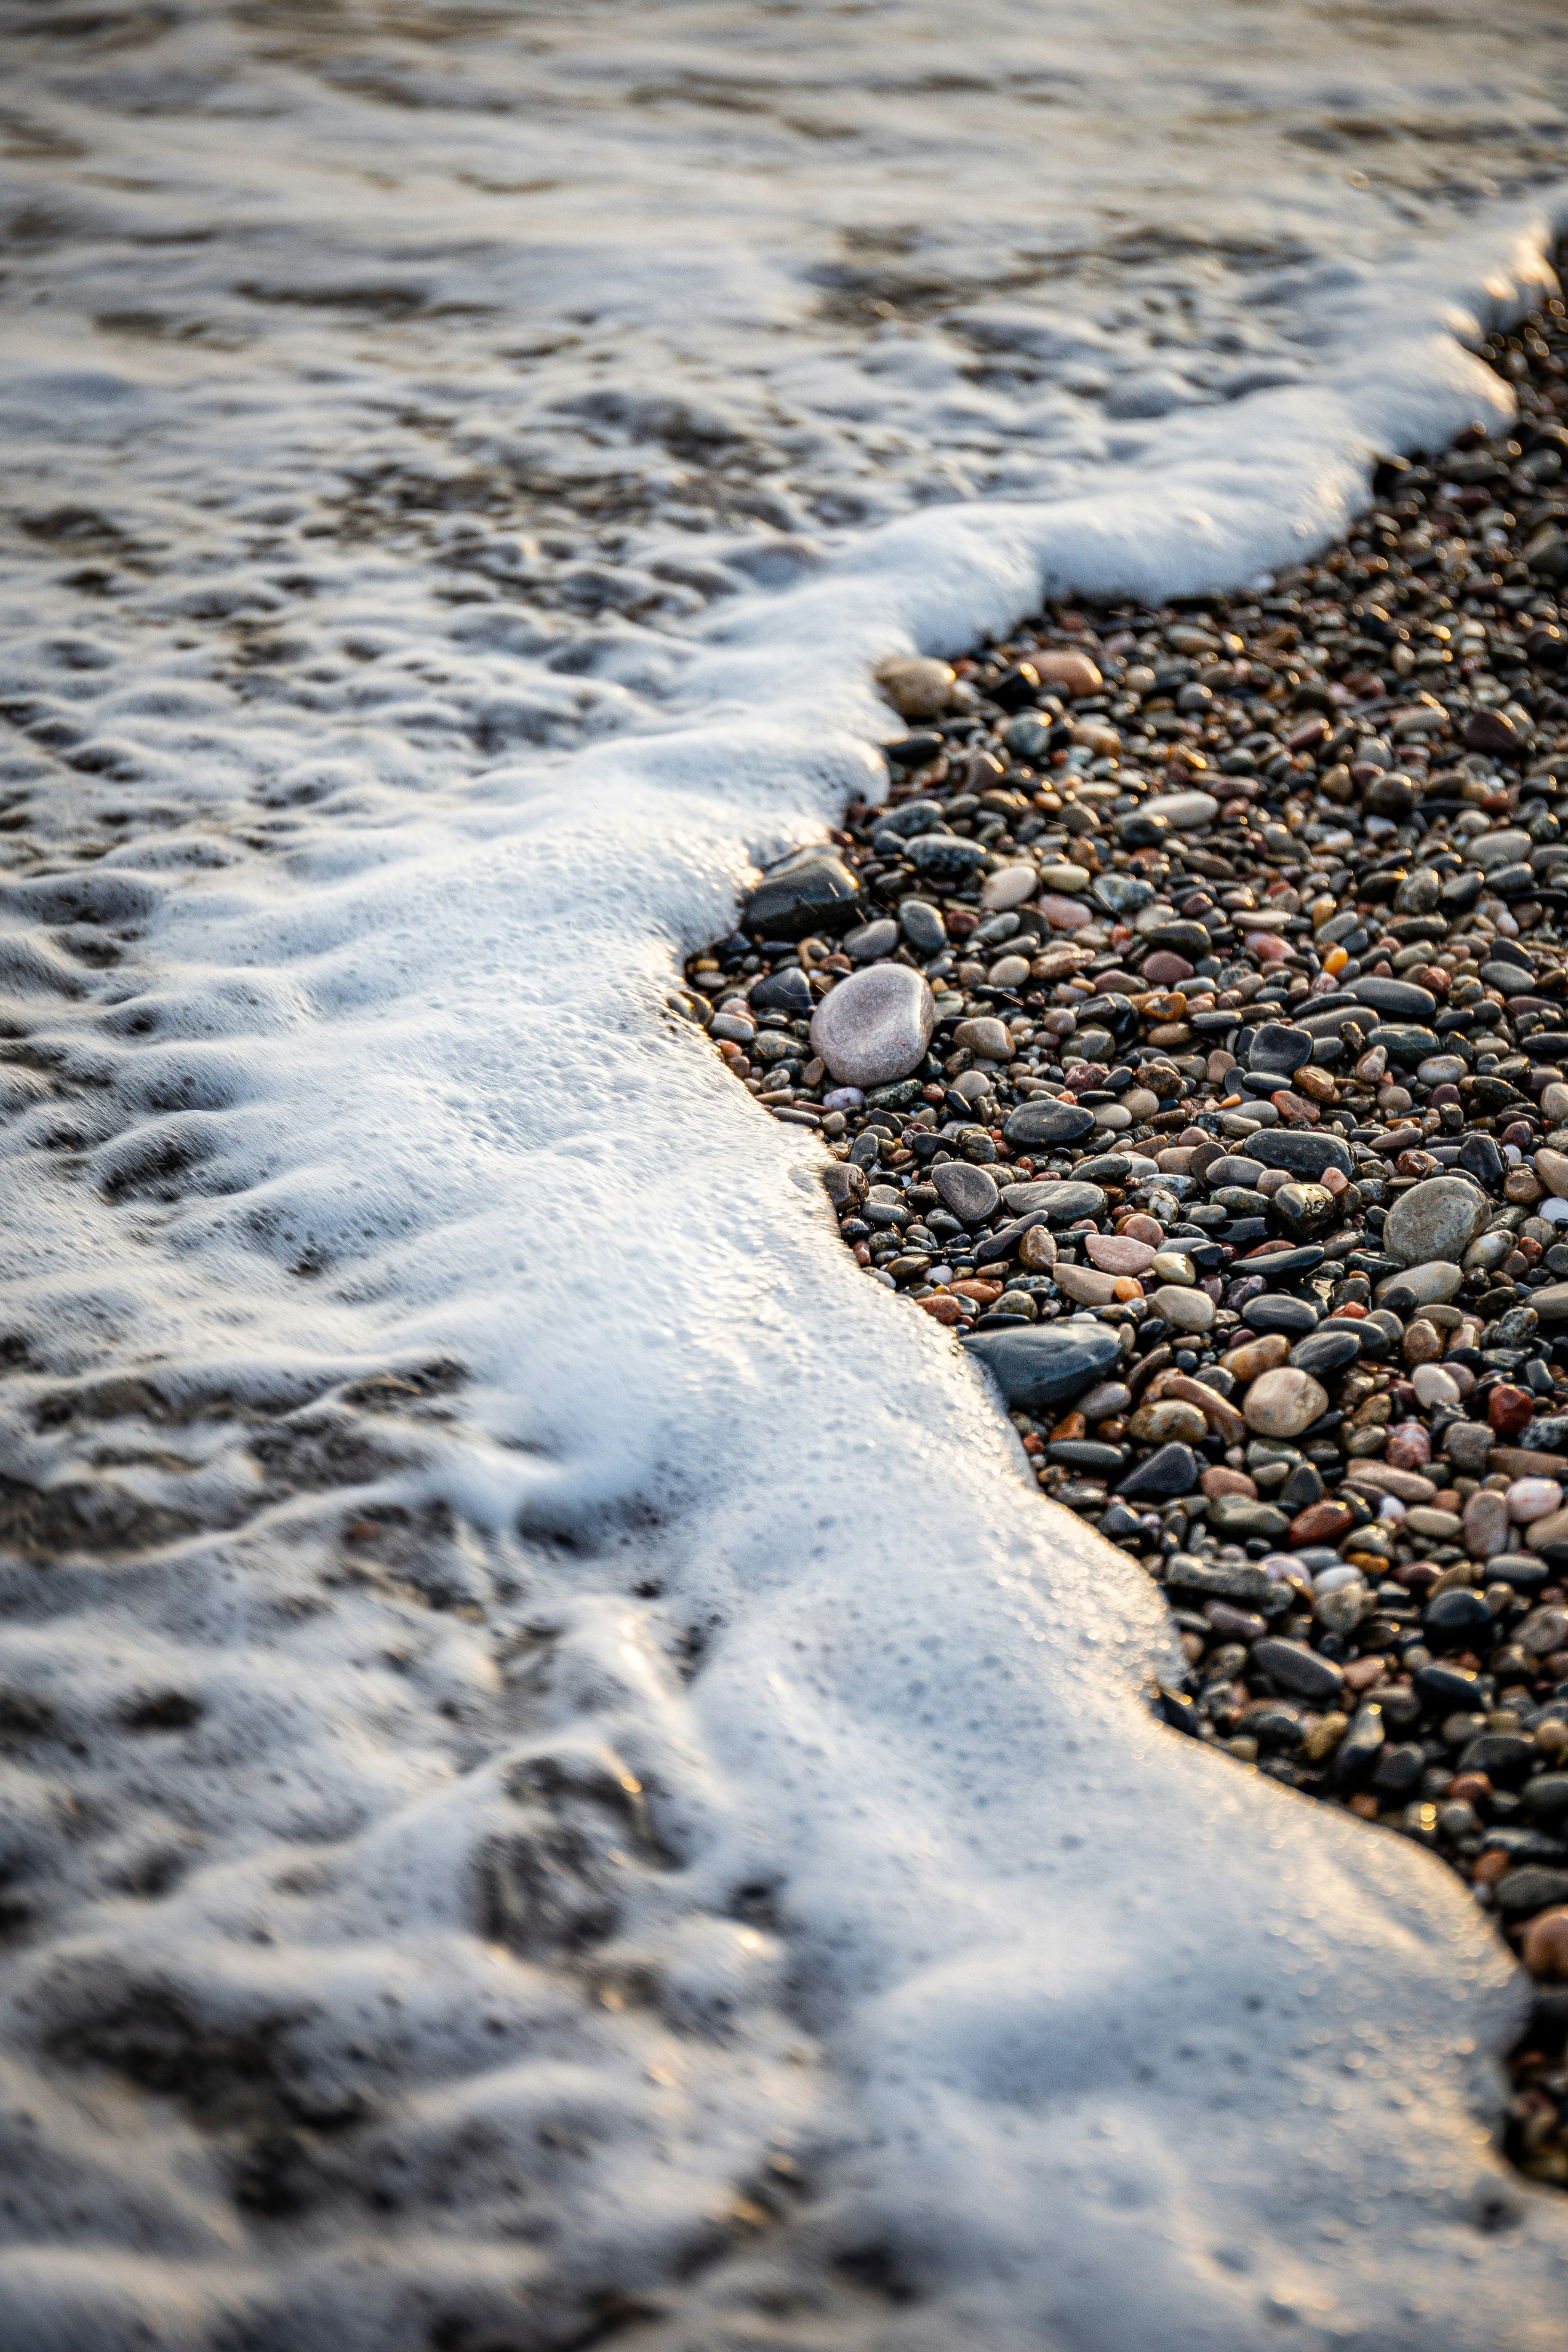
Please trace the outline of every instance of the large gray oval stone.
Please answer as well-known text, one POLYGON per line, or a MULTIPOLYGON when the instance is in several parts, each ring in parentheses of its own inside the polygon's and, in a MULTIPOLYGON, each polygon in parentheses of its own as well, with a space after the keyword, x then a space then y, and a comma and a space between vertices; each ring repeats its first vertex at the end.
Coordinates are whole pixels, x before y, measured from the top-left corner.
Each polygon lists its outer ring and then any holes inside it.
POLYGON ((1422 1181, 1402 1195, 1390 1209, 1384 1230, 1384 1243, 1390 1255, 1411 1265, 1434 1261, 1457 1262, 1487 1223, 1489 1204, 1477 1187, 1462 1177, 1444 1175, 1422 1181))
POLYGON ((885 1085, 906 1076, 921 1062, 935 1024, 935 999, 922 976, 903 964, 873 965, 841 981, 819 1004, 811 1023, 810 1042, 838 1083, 863 1087, 885 1085))

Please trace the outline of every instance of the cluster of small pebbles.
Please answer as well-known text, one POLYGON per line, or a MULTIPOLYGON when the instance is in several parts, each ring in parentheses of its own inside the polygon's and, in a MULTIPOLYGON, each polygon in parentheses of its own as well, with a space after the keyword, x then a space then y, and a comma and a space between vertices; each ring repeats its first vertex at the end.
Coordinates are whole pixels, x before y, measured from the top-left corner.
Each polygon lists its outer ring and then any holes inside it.
POLYGON ((957 1336, 995 1378, 1042 1491, 1140 1559, 1167 1592, 1187 1673, 1159 1694, 1167 1720, 1267 1775, 1423 1843, 1466 1878, 1538 1982, 1535 2011, 1515 2063, 1510 2152, 1530 2176, 1568 2187, 1568 323, 1556 302, 1489 354, 1520 394, 1511 432, 1467 431, 1441 456, 1379 466, 1373 508, 1348 543, 1241 599, 1048 609, 1036 626, 965 661, 892 660, 879 677, 905 729, 887 744, 888 795, 765 874, 733 935, 688 965, 686 1007, 761 1106, 820 1135, 841 1234, 866 1275, 957 1336))

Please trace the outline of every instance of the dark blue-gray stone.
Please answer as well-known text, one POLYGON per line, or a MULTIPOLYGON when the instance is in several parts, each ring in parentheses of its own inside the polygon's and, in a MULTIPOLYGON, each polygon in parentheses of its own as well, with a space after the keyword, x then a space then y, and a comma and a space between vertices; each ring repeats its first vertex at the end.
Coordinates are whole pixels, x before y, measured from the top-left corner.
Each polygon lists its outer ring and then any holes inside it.
POLYGON ((1247 1137, 1247 1155, 1267 1166, 1287 1169, 1291 1174, 1320 1181, 1326 1168, 1337 1168, 1349 1179, 1354 1176, 1354 1164, 1346 1144, 1318 1130, 1264 1130, 1247 1137))
POLYGON ((1428 991, 1410 982, 1368 976, 1352 982, 1351 992, 1357 1002, 1394 1021, 1428 1023, 1436 1015, 1436 998, 1428 991))
POLYGON ((942 802, 931 797, 921 797, 879 815, 874 822, 872 835, 874 848, 879 836, 888 833, 901 842, 942 824, 943 814, 942 802))
POLYGON ((1253 1644, 1248 1664, 1268 1674, 1278 1686, 1310 1700, 1326 1703, 1337 1700, 1344 1680, 1342 1667, 1301 1643, 1270 1636, 1253 1644))
POLYGON ((1379 1024, 1368 1033, 1369 1047, 1381 1046, 1390 1058, 1405 1063, 1416 1063, 1440 1052, 1441 1044, 1435 1031, 1426 1027, 1404 1024, 1379 1024))
POLYGON ((1266 1022, 1258 1029, 1252 1040, 1247 1059, 1249 1071, 1289 1076, 1310 1059, 1314 1040, 1305 1032, 1280 1023, 1266 1022))
POLYGON ((899 921, 906 938, 916 953, 929 958, 939 954, 947 943, 946 924, 941 909, 926 901, 911 896, 901 899, 899 909, 899 921))
POLYGON ((783 971, 755 981, 748 991, 748 1003, 757 1012, 783 1012, 794 1017, 808 1017, 814 1009, 814 1001, 806 974, 799 965, 793 965, 783 971))
POLYGON ((1281 1294, 1267 1293, 1246 1303, 1242 1309, 1242 1318, 1251 1328, 1263 1333, 1280 1333, 1294 1337, 1303 1337, 1315 1329, 1319 1318, 1315 1307, 1305 1299, 1281 1294))
POLYGON ((855 917, 859 908, 859 889, 855 877, 840 858, 830 851, 808 851, 795 856, 768 875, 745 901, 741 919, 746 930, 782 940, 802 939, 815 930, 844 929, 855 917))
POLYGON ((1152 885, 1140 877, 1118 873, 1108 873, 1099 877, 1091 887, 1090 896, 1103 908, 1116 916, 1134 912, 1152 902, 1156 894, 1152 885))
POLYGON ((1107 1208, 1106 1195, 1098 1184, 1071 1179, 1058 1181, 1039 1180, 1004 1186, 1002 1198, 1006 1208, 1016 1217, 1028 1217, 1043 1210, 1054 1223, 1068 1222, 1086 1217, 1099 1218, 1107 1208))
POLYGON ((981 844, 961 836, 923 832, 904 843, 904 854, 919 870, 939 880, 963 880, 984 863, 987 853, 981 844))
POLYGON ((1361 1340, 1351 1327, 1340 1326, 1331 1330, 1314 1331, 1292 1348, 1288 1361, 1291 1367, 1304 1371, 1320 1381, 1356 1361, 1361 1352, 1361 1340))
POLYGON ((1203 1465, 1190 1446, 1178 1441, 1164 1444, 1120 1482, 1117 1491, 1123 1499, 1144 1496, 1166 1500, 1190 1492, 1196 1486, 1203 1465))
POLYGON ((1045 1326, 1022 1326, 1009 1330, 969 1335, 961 1343, 984 1363, 1013 1408, 1026 1412, 1077 1397, 1103 1377, 1121 1359, 1118 1335, 1112 1328, 1089 1318, 1075 1318, 1045 1326))
POLYGON ((1075 1104, 1066 1104, 1048 1098, 1038 1098, 1014 1110, 1004 1126, 1004 1138, 1011 1147, 1071 1142, 1093 1130, 1093 1113, 1075 1104))
POLYGON ((1490 1192, 1500 1189, 1507 1170, 1507 1164, 1500 1148, 1491 1136, 1475 1132, 1465 1139, 1459 1149, 1458 1164, 1490 1192))

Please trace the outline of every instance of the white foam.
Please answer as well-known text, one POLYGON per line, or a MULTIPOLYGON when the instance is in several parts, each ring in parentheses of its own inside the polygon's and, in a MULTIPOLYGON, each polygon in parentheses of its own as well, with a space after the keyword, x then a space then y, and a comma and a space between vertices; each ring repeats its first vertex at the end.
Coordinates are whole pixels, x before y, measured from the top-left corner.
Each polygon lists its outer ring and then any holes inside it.
MULTIPOLYGON (((73 879, 9 887, 0 915, 38 1067, 8 1124, 7 1316, 33 1359, 10 1379, 5 1470, 87 1528, 75 1565, 6 1570, 5 1684, 53 1717, 7 1763, 10 1883, 38 1916, 6 1963, 8 2177, 24 2189, 0 2282, 21 2352, 235 2339, 281 2348, 572 2340, 616 2293, 668 2314, 668 2341, 777 2340, 1250 2351, 1262 2339, 1457 2352, 1555 2335, 1568 2260, 1563 2206, 1504 2172, 1489 2140, 1521 1987, 1462 1886, 1429 1858, 1173 1738, 1140 1696, 1167 1640, 1157 1594, 1118 1552, 1038 1499, 992 1397, 955 1346, 850 1267, 819 1196, 813 1145, 762 1117, 663 1002, 683 952, 726 929, 752 857, 808 835, 881 773, 870 663, 889 649, 957 650, 1061 586, 1153 595, 1225 587, 1321 543, 1364 498, 1368 455, 1508 410, 1462 342, 1542 285, 1543 226, 1500 214, 1461 240, 1444 198, 1385 195, 1373 234, 1342 177, 1274 135, 1312 68, 1311 121, 1342 106, 1317 20, 1272 16, 1249 63, 1183 7, 1073 15, 1074 106, 1033 108, 1058 74, 1067 19, 926 13, 775 26, 685 10, 555 32, 533 64, 480 28, 426 46, 393 26, 265 49, 215 21, 172 34, 154 68, 188 74, 148 187, 106 189, 106 165, 144 150, 134 48, 79 77, 40 64, 33 99, 92 159, 5 396, 13 434, 114 528, 51 523, 8 575, 7 686, 84 765, 51 772, 47 732, 8 768, 46 836, 121 842, 73 879), (914 323, 811 316, 827 198, 858 226, 914 323), (1227 189, 1189 176, 1173 89, 1199 115, 1217 61, 1249 100, 1227 189), (1065 232, 1078 204, 1092 254, 1008 291, 999 251, 1065 232), (460 1387, 313 1401, 347 1380, 461 1363, 460 1387), (589 479, 646 502, 613 544, 573 506, 589 479), (556 242, 500 229, 543 158, 556 242), (900 219, 928 222, 918 257, 968 304, 923 315, 900 219), (121 936, 124 963, 71 962, 81 902, 121 936), (980 65, 986 100, 944 110, 919 76, 980 65), (400 322, 385 288, 501 314, 400 322), (100 333, 127 278, 172 323, 100 333), (127 1727, 164 1691, 201 1708, 184 1727, 127 1727), (1003 350, 1044 373, 978 383, 963 367, 1003 350), (216 247, 151 241, 218 205, 216 247), (75 530, 119 588, 72 585, 75 530), (942 483, 1031 494, 922 506, 942 483), (1155 257, 1118 244, 1118 188, 1155 257), (738 135, 714 79, 764 112, 738 135), (647 217, 605 203, 623 170, 647 217)), ((1465 27, 1402 75, 1434 89, 1487 47, 1465 27)))

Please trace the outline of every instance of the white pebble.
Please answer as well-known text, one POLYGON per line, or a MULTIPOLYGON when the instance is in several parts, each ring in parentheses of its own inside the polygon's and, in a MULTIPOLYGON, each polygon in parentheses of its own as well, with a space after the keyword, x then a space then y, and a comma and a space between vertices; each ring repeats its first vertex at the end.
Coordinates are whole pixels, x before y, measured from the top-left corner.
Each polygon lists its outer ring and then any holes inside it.
POLYGON ((1563 1489, 1556 1480, 1537 1476, 1526 1476, 1514 1481, 1507 1490, 1506 1497, 1510 1517, 1518 1524, 1529 1524, 1561 1508, 1563 1499, 1563 1489))

